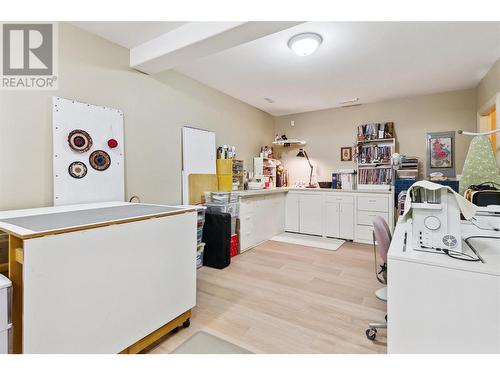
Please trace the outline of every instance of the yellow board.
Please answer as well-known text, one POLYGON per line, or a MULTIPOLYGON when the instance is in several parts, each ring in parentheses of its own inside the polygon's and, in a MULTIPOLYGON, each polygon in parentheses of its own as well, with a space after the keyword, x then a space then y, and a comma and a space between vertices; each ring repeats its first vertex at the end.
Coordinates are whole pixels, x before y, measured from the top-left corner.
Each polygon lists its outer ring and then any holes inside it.
POLYGON ((189 192, 189 204, 195 205, 200 204, 204 202, 204 192, 212 192, 218 190, 218 182, 216 174, 191 174, 188 176, 189 192))

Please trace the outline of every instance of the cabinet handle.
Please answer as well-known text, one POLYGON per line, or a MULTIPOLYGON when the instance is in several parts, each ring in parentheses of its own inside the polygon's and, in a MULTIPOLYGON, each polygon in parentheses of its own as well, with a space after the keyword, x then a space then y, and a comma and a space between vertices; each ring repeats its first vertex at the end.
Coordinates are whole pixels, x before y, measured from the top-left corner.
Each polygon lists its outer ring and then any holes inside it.
POLYGON ((373 203, 377 202, 376 201, 375 199, 371 199, 369 200, 368 201, 368 202, 373 203))

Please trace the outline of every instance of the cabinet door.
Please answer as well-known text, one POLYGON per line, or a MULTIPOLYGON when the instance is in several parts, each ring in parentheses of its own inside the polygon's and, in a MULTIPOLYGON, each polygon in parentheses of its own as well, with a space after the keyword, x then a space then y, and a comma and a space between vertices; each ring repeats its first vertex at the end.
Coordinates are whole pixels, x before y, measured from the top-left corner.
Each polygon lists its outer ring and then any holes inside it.
POLYGON ((289 192, 286 197, 285 210, 285 230, 291 232, 299 232, 299 195, 289 192))
POLYGON ((340 237, 339 226, 339 203, 333 203, 327 202, 325 205, 325 235, 328 237, 340 237))
POLYGON ((322 220, 322 208, 323 198, 322 194, 301 194, 299 200, 299 229, 300 233, 308 234, 321 235, 323 231, 322 228, 323 221, 322 220))
POLYGON ((267 232, 267 219, 265 210, 266 208, 266 204, 265 197, 260 197, 255 201, 254 220, 254 243, 255 245, 266 240, 267 232))
POLYGON ((354 207, 353 203, 340 203, 339 206, 340 215, 339 226, 339 237, 345 239, 350 239, 350 240, 354 239, 354 207))

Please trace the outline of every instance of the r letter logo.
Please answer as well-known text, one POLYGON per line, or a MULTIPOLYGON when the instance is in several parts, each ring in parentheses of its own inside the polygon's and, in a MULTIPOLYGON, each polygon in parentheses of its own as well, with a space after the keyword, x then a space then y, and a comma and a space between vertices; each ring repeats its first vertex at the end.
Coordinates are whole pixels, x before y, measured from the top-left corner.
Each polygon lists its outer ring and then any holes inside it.
POLYGON ((57 89, 57 77, 55 53, 56 49, 56 38, 57 28, 55 24, 49 23, 29 23, 9 24, 2 24, 1 50, 2 54, 1 61, 2 65, 1 70, 2 74, 0 88, 5 89, 44 90, 57 89))

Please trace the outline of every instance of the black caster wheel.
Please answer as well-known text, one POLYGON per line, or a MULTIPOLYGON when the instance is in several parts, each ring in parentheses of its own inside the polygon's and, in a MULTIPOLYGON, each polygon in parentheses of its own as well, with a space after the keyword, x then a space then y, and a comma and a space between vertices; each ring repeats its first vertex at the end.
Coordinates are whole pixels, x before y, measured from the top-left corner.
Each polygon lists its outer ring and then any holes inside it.
POLYGON ((175 334, 176 333, 179 331, 179 327, 175 327, 171 332, 175 334))
POLYGON ((387 323, 387 313, 385 316, 385 320, 387 323))
POLYGON ((188 328, 190 325, 190 319, 188 319, 184 322, 182 323, 184 324, 182 324, 184 328, 188 328))
POLYGON ((372 341, 375 340, 377 331, 375 328, 369 328, 371 329, 367 329, 365 332, 367 338, 372 341))

